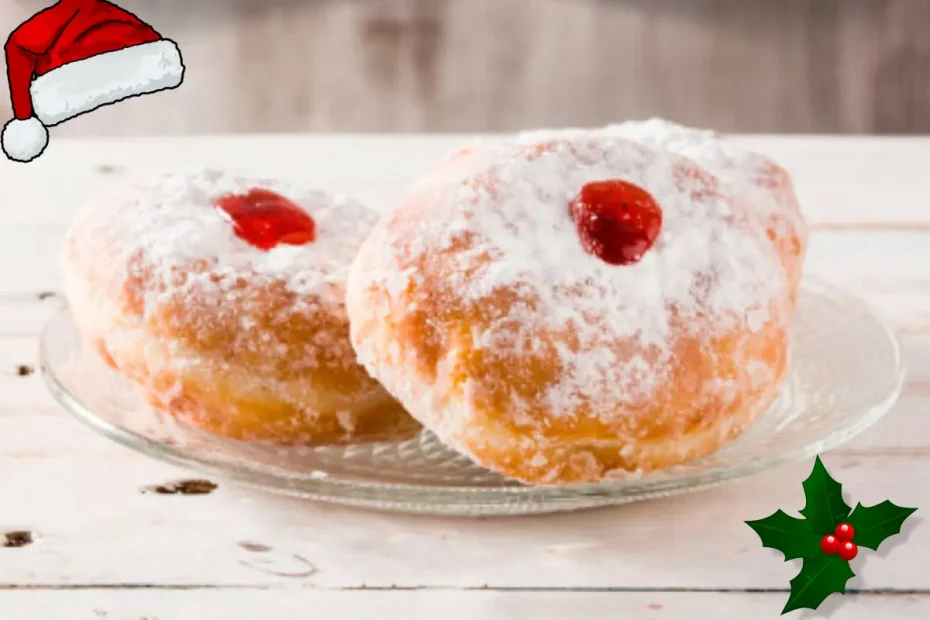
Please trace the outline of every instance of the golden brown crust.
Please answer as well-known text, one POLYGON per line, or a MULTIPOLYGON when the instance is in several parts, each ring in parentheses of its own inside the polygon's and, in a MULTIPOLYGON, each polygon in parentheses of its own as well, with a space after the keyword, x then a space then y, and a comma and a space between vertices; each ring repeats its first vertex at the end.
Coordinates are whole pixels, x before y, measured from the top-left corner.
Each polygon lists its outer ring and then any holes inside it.
MULTIPOLYGON (((750 426, 774 399, 788 366, 786 307, 773 308, 777 318, 752 334, 737 329, 708 341, 697 324, 680 331, 685 335, 674 344, 676 362, 656 397, 636 407, 617 404, 613 416, 594 416, 582 405, 570 416, 556 416, 540 396, 562 369, 556 346, 579 347, 570 332, 537 334, 539 346, 532 350, 498 350, 491 354, 476 348, 471 334, 483 332, 502 317, 498 310, 513 304, 512 292, 502 291, 480 305, 465 304, 447 284, 451 278, 440 255, 418 265, 422 278, 398 295, 374 284, 350 294, 354 341, 364 343, 369 354, 401 376, 409 377, 406 393, 397 394, 423 424, 487 468, 524 482, 552 484, 596 481, 614 473, 663 469, 712 453, 750 426), (467 385, 472 402, 461 424, 450 425, 467 385), (529 405, 518 425, 509 406, 515 398, 529 405), (753 376, 754 363, 772 369, 773 375, 760 382, 753 376), (707 390, 708 384, 728 382, 727 396, 707 390)), ((613 342, 616 355, 642 351, 637 344, 619 337, 613 342)), ((410 216, 401 208, 385 226, 410 216)))
POLYGON ((792 302, 796 301, 802 276, 809 235, 807 225, 802 216, 800 205, 794 189, 790 174, 781 165, 759 155, 757 169, 749 171, 754 175, 750 182, 770 192, 774 202, 779 208, 765 220, 766 233, 778 252, 787 276, 787 282, 792 302))
POLYGON ((136 383, 149 404, 195 427, 237 440, 271 442, 283 445, 304 445, 397 440, 412 437, 421 428, 396 401, 371 384, 371 379, 356 367, 349 373, 324 367, 305 377, 296 376, 288 380, 280 380, 272 391, 257 383, 248 367, 220 362, 204 362, 202 358, 190 369, 179 371, 176 362, 178 353, 169 351, 147 333, 140 332, 133 338, 128 330, 118 337, 118 345, 103 337, 98 338, 97 346, 109 364, 136 383), (299 403, 313 403, 311 408, 299 403))
POLYGON ((357 362, 348 339, 349 328, 344 303, 344 281, 334 278, 311 291, 294 291, 283 279, 240 271, 231 277, 207 257, 165 270, 145 247, 133 247, 121 217, 124 213, 107 200, 82 208, 68 233, 62 259, 64 287, 76 323, 83 336, 103 355, 105 360, 139 386, 148 402, 190 424, 235 439, 295 444, 311 444, 396 438, 414 435, 420 428, 403 409, 357 362))
MULTIPOLYGON (((597 481, 614 475, 663 469, 715 452, 753 423, 775 398, 787 370, 790 303, 787 294, 773 298, 763 325, 749 330, 741 323, 723 330, 712 316, 683 319, 672 324, 671 357, 661 359, 632 336, 611 335, 612 326, 603 324, 605 356, 623 362, 640 355, 662 386, 649 399, 624 402, 583 398, 568 415, 553 409, 546 389, 566 373, 565 358, 585 351, 573 328, 537 330, 531 346, 489 348, 478 342, 481 334, 508 329, 509 311, 517 302, 533 309, 539 300, 524 288, 500 287, 475 301, 462 294, 459 283, 469 279, 456 257, 475 249, 467 229, 442 246, 423 251, 415 222, 437 217, 436 205, 459 184, 476 182, 472 172, 493 158, 479 146, 452 156, 423 181, 379 225, 358 254, 349 277, 348 303, 353 343, 371 372, 426 426, 448 444, 484 466, 506 476, 532 484, 559 484, 597 481), (383 266, 385 244, 395 249, 393 273, 417 273, 400 286, 389 278, 368 277, 383 266)), ((475 273, 496 259, 486 256, 470 264, 475 273)), ((483 188, 493 197, 495 187, 483 188)))

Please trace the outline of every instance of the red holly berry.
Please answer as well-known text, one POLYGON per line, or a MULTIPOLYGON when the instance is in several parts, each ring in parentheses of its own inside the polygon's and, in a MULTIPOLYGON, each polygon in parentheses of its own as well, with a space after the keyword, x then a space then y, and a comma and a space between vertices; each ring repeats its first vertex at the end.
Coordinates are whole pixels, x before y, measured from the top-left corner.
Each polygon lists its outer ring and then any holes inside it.
POLYGON ((823 552, 829 555, 837 554, 840 544, 834 535, 827 535, 822 538, 820 545, 823 552))
POLYGON ((312 242, 315 238, 316 228, 314 220, 290 200, 270 190, 254 188, 243 194, 233 194, 224 196, 216 200, 214 204, 231 219, 236 235, 259 249, 268 250, 280 244, 300 245, 312 242))
POLYGON ((839 545, 838 554, 840 558, 848 562, 855 558, 858 552, 857 544, 847 541, 839 545))
POLYGON ((587 183, 571 203, 570 214, 577 228, 582 246, 587 252, 612 265, 628 265, 638 262, 653 245, 659 234, 662 222, 662 211, 652 196, 642 188, 622 180, 607 180, 587 183))
POLYGON ((841 523, 836 527, 835 532, 836 537, 842 542, 852 541, 854 536, 855 532, 853 528, 850 524, 846 523, 841 523))

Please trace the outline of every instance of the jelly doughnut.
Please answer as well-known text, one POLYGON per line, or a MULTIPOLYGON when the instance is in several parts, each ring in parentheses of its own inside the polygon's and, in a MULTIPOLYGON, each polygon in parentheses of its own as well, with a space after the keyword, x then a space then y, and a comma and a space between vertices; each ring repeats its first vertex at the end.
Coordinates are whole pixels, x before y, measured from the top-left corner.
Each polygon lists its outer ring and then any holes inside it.
POLYGON ((711 172, 686 157, 603 131, 572 130, 547 134, 528 134, 474 145, 451 156, 415 184, 362 244, 348 276, 347 301, 352 343, 360 361, 409 412, 444 443, 488 469, 532 485, 588 482, 671 467, 716 451, 751 425, 776 397, 786 371, 792 298, 781 257, 748 205, 711 172))
POLYGON ((420 428, 401 407, 358 363, 350 343, 345 303, 345 279, 356 250, 379 218, 357 202, 271 180, 243 178, 214 170, 193 173, 138 176, 97 197, 79 210, 67 234, 62 260, 64 289, 77 329, 108 363, 139 386, 152 405, 193 426, 234 439, 289 444, 309 444, 391 438, 409 435, 420 428))

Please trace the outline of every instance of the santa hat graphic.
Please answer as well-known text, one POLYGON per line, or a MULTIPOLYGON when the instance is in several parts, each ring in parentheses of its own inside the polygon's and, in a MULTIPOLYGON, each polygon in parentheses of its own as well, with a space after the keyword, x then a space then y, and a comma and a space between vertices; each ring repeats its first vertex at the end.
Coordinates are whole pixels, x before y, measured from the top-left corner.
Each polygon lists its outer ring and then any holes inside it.
POLYGON ((5 46, 8 78, 14 118, 3 127, 0 143, 7 158, 25 163, 41 155, 48 143, 47 128, 96 109, 128 98, 178 87, 183 80, 184 66, 178 46, 172 41, 164 38, 134 15, 104 0, 61 0, 54 5, 36 14, 13 31, 5 46))

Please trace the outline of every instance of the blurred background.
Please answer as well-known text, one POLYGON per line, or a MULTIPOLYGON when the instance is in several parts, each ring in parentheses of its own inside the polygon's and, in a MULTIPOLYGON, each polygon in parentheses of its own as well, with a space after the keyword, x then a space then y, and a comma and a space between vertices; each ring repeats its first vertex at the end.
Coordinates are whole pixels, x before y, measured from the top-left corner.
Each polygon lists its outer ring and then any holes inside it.
MULTIPOLYGON (((655 115, 727 131, 847 133, 930 133, 930 0, 114 0, 180 44, 187 68, 184 86, 175 91, 126 101, 102 114, 85 115, 59 127, 59 135, 153 135, 231 132, 438 132, 511 130, 536 126, 589 125, 655 115)), ((4 34, 52 1, 0 0, 0 29, 4 34)), ((0 118, 10 118, 9 97, 1 97, 0 118)))

